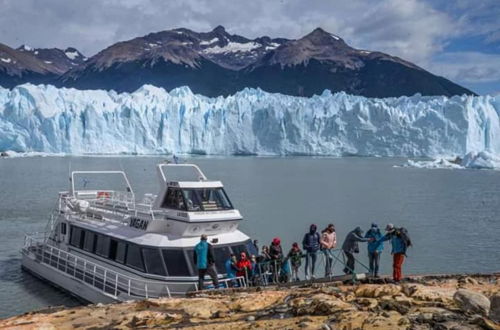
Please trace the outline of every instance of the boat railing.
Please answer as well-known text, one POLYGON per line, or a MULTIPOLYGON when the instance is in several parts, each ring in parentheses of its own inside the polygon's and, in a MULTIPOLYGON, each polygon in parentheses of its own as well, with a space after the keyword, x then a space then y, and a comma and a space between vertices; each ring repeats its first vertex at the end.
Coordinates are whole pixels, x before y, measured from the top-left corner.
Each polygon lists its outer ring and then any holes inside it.
MULTIPOLYGON (((26 235, 24 243, 23 252, 35 258, 39 262, 45 264, 69 277, 76 279, 118 300, 127 300, 131 298, 139 298, 137 299, 168 297, 183 295, 191 288, 191 290, 198 290, 198 284, 195 282, 174 282, 143 280, 124 275, 116 271, 93 262, 81 257, 48 244, 46 242, 47 233, 37 233, 30 235, 26 235)), ((223 278, 218 281, 226 288, 232 287, 235 280, 241 288, 247 285, 242 277, 234 279, 223 278)))

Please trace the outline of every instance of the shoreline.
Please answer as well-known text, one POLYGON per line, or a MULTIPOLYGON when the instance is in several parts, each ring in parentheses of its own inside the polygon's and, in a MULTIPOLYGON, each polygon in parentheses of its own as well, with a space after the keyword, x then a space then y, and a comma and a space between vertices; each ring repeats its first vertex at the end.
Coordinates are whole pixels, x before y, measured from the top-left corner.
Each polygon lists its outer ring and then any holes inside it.
POLYGON ((0 320, 0 328, 30 329, 109 328, 127 329, 160 327, 164 328, 213 329, 251 328, 280 329, 302 328, 307 329, 373 329, 460 329, 500 329, 500 272, 468 274, 425 274, 408 276, 400 283, 394 284, 386 277, 375 279, 368 278, 351 285, 348 281, 310 282, 277 286, 205 291, 189 293, 187 297, 152 299, 110 304, 85 305, 71 308, 51 307, 0 320))

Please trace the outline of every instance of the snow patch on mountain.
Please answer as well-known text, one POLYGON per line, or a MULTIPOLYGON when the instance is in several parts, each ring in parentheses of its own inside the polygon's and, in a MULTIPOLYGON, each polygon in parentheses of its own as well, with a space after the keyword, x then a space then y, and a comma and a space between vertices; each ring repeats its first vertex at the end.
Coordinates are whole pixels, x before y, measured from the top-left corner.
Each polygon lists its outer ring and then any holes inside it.
POLYGON ((210 40, 206 41, 205 40, 200 42, 199 44, 202 45, 210 45, 214 43, 219 41, 219 40, 217 37, 210 40))
POLYGON ((1 61, 5 63, 9 63, 13 60, 10 58, 0 58, 1 61))
POLYGON ((79 53, 76 51, 66 51, 65 54, 69 59, 74 60, 79 56, 79 53))
POLYGON ((497 158, 500 153, 500 97, 485 96, 425 97, 420 96, 374 99, 326 91, 310 98, 298 97, 267 93, 259 89, 246 89, 228 97, 211 98, 193 94, 187 86, 168 91, 147 84, 133 93, 117 93, 113 91, 61 89, 51 86, 24 84, 9 90, 0 87, 0 150, 13 150, 17 152, 42 152, 76 154, 96 153, 103 154, 135 153, 142 154, 164 153, 225 155, 240 154, 275 155, 335 155, 434 157, 446 155, 450 158, 471 152, 480 153, 485 151, 497 158))
POLYGON ((228 44, 222 47, 218 46, 203 49, 203 53, 210 54, 232 53, 239 52, 248 52, 258 48, 262 46, 261 44, 254 42, 241 43, 235 42, 229 42, 228 44))

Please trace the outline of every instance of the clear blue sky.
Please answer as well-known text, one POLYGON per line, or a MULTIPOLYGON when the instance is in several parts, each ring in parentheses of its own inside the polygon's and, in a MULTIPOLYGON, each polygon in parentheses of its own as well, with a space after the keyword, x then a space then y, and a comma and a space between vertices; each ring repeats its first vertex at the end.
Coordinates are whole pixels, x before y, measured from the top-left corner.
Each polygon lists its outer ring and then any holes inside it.
POLYGON ((432 72, 450 79, 480 94, 491 94, 500 93, 500 0, 166 0, 0 0, 0 42, 15 47, 25 43, 35 47, 63 47, 74 46, 89 56, 112 43, 157 31, 179 27, 185 27, 200 31, 208 31, 218 25, 224 25, 229 32, 251 37, 265 36, 298 38, 318 27, 341 36, 351 45, 359 48, 382 51, 411 61, 432 72))

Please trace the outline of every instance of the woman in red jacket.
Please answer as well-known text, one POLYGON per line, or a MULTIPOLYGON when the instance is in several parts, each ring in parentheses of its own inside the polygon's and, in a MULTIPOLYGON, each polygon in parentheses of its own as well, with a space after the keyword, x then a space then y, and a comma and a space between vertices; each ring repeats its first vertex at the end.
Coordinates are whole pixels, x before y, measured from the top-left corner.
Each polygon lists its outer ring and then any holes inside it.
POLYGON ((235 274, 238 276, 243 276, 248 279, 251 275, 252 267, 252 265, 245 252, 241 252, 240 257, 236 265, 238 269, 237 273, 235 274))

